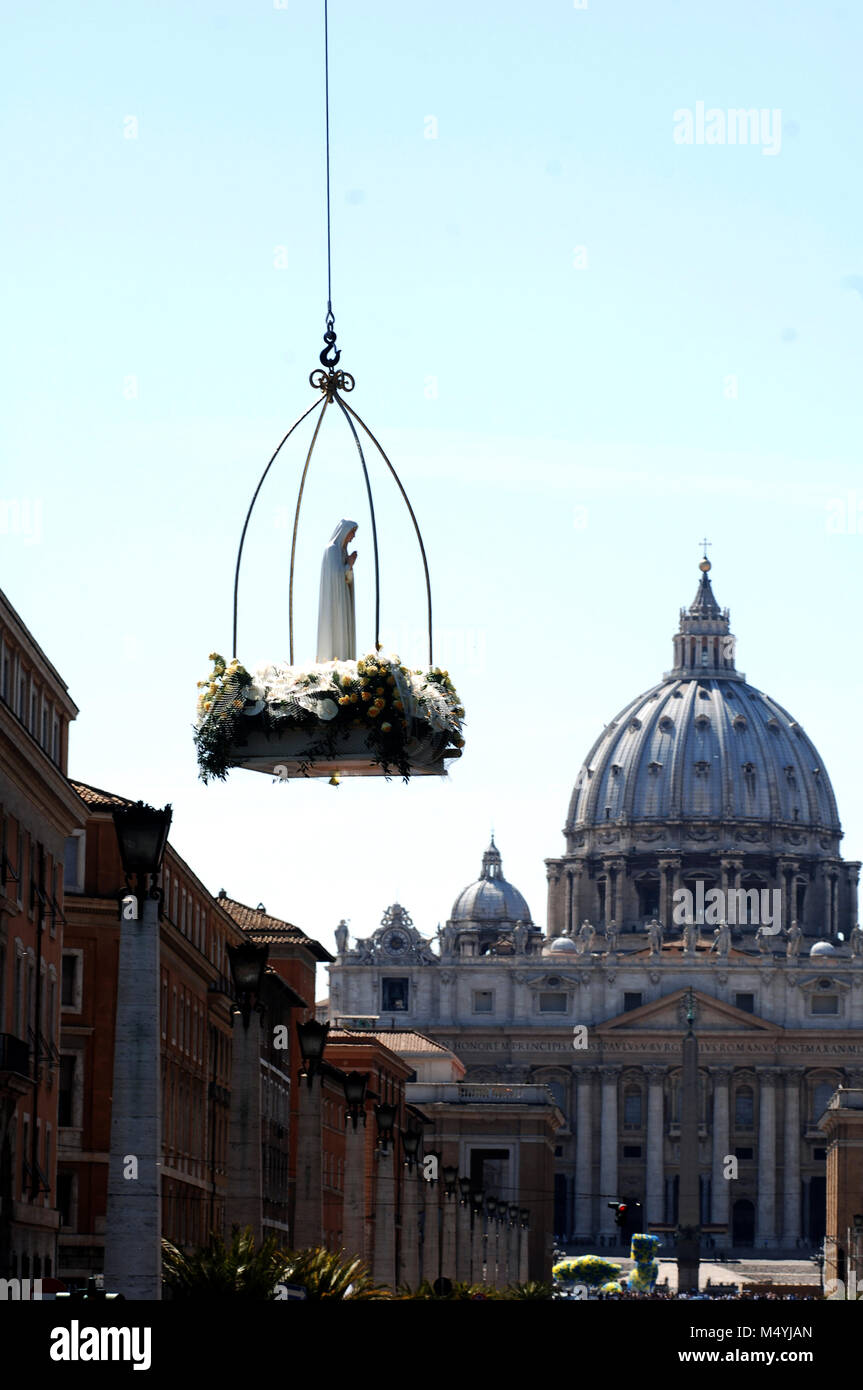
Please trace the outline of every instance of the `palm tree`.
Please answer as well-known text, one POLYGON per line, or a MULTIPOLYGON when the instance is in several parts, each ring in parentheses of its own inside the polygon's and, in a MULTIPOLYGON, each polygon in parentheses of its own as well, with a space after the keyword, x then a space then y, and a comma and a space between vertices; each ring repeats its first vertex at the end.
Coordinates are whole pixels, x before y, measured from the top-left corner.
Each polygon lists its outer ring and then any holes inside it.
POLYGON ((324 1248, 310 1248, 289 1255, 289 1282, 305 1287, 307 1300, 334 1299, 347 1299, 380 1300, 393 1298, 391 1289, 374 1283, 366 1265, 358 1258, 343 1251, 336 1253, 324 1248))
POLYGON ((167 1240, 162 1240, 162 1257, 163 1279, 174 1298, 205 1299, 228 1297, 255 1300, 272 1300, 276 1298, 276 1285, 290 1280, 288 1255, 280 1249, 275 1237, 267 1237, 256 1250, 251 1227, 241 1231, 235 1227, 229 1248, 220 1236, 212 1234, 208 1245, 186 1255, 167 1240))

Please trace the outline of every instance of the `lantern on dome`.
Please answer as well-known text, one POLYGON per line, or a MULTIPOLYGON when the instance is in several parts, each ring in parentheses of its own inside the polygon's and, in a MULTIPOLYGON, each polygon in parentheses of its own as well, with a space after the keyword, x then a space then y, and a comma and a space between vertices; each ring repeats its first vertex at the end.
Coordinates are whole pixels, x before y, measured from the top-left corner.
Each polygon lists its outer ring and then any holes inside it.
MULTIPOLYGON (((397 472, 376 437, 344 397, 354 389, 355 379, 340 367, 332 307, 329 208, 329 139, 326 135, 328 295, 323 350, 308 382, 319 394, 285 434, 266 465, 251 500, 241 534, 234 576, 232 660, 211 652, 212 670, 201 683, 194 736, 201 779, 224 778, 233 767, 261 772, 281 782, 300 777, 327 777, 334 786, 344 776, 446 775, 446 763, 461 756, 464 711, 448 672, 433 664, 431 586, 426 552, 417 519, 397 472), (293 603, 297 537, 302 501, 324 418, 332 406, 351 434, 364 481, 370 516, 375 588, 375 638, 358 653, 355 634, 354 553, 348 550, 359 526, 347 517, 339 521, 324 552, 321 573, 316 652, 295 660, 293 603), (249 671, 239 660, 237 627, 240 571, 247 532, 257 498, 283 448, 304 421, 317 415, 299 481, 291 547, 289 587, 289 661, 277 660, 249 671), (370 445, 394 478, 416 533, 425 579, 428 633, 428 665, 413 670, 395 654, 383 652, 380 640, 380 582, 377 522, 366 454, 370 445)), ((327 73, 327 131, 329 126, 327 73)))

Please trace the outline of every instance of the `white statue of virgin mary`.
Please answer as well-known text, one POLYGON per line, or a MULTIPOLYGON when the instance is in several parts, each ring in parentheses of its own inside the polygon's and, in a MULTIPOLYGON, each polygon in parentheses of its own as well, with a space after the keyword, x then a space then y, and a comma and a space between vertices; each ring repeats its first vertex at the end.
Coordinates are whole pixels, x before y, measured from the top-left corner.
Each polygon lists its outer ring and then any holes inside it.
POLYGON ((339 660, 356 660, 356 651, 353 570, 357 552, 348 555, 347 547, 357 531, 357 523, 344 519, 338 524, 324 553, 321 571, 316 662, 339 660))

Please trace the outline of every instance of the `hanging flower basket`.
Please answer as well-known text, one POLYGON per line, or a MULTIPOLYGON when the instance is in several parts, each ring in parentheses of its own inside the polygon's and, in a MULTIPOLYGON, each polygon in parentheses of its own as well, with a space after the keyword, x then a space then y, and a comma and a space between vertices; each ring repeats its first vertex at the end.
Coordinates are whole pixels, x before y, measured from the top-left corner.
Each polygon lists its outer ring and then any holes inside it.
POLYGON ((229 664, 214 652, 211 676, 199 684, 198 715, 194 734, 201 780, 224 779, 232 766, 258 771, 280 780, 296 777, 383 776, 446 775, 445 761, 461 756, 463 709, 447 672, 436 666, 424 671, 407 669, 397 657, 373 653, 357 661, 334 661, 300 667, 274 663, 249 672, 235 659, 229 664))

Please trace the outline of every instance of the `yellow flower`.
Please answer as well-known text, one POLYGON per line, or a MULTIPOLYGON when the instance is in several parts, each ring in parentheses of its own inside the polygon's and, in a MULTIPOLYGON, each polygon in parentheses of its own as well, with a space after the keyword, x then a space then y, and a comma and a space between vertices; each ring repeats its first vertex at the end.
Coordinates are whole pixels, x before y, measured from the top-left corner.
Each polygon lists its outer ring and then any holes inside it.
POLYGON ((351 678, 348 674, 344 674, 341 679, 341 683, 344 688, 349 687, 351 683, 351 678))
POLYGON ((391 686, 395 686, 395 677, 391 675, 387 677, 387 685, 391 686))
POLYGON ((381 696, 385 694, 385 689, 382 685, 376 688, 376 695, 381 696))
POLYGON ((368 717, 372 718, 378 716, 380 712, 378 708, 373 706, 367 711, 368 717))
POLYGON ((239 709, 243 708, 243 703, 240 699, 235 699, 232 703, 234 708, 239 709))
POLYGON ((355 692, 348 697, 350 703, 357 703, 359 698, 358 694, 355 692))
POLYGON ((362 700, 367 702, 372 700, 372 696, 371 692, 367 691, 363 691, 361 696, 362 700))
POLYGON ((387 733, 391 731, 392 725, 388 722, 384 722, 381 726, 381 731, 387 733))
POLYGON ((393 703, 395 708, 399 710, 403 710, 403 702, 397 698, 393 703))
POLYGON ((344 706, 348 705, 351 701, 349 696, 343 696, 338 699, 338 703, 340 706, 344 706))
POLYGON ((212 708, 212 701, 208 700, 204 702, 204 708, 207 712, 212 708))

